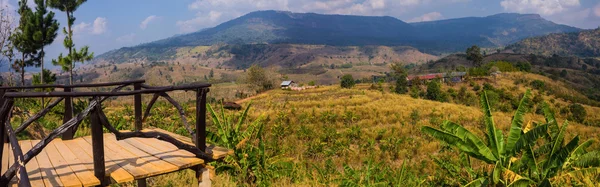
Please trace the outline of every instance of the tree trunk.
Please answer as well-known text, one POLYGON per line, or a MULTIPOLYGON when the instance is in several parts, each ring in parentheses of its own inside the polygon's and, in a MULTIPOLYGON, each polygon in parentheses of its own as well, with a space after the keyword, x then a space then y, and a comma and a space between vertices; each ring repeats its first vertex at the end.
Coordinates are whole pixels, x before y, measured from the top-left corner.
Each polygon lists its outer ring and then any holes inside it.
MULTIPOLYGON (((44 85, 45 84, 44 79, 44 60, 43 60, 45 55, 44 53, 44 49, 42 46, 41 51, 41 67, 40 80, 40 84, 44 85)), ((41 104, 42 108, 45 108, 45 99, 43 96, 41 99, 41 104)))
POLYGON ((71 19, 71 13, 68 11, 66 11, 67 16, 68 20, 68 35, 69 39, 71 42, 69 46, 68 45, 69 50, 70 66, 69 84, 72 85, 73 83, 73 72, 74 62, 72 56, 72 46, 73 42, 71 26, 72 26, 71 19))
POLYGON ((25 86, 24 71, 25 73, 25 55, 26 54, 22 53, 21 69, 21 81, 22 85, 20 86, 25 86))

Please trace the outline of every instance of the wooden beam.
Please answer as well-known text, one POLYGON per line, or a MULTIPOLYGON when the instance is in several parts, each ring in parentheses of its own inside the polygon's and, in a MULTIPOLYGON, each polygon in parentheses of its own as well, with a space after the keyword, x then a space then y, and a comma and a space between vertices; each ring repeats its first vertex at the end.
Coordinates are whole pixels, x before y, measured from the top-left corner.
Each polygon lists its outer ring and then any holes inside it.
POLYGON ((15 131, 15 133, 19 133, 26 129, 27 127, 35 121, 42 117, 47 113, 53 108, 61 102, 64 98, 59 98, 45 108, 44 109, 33 116, 26 121, 21 124, 15 131))
POLYGON ((0 86, 0 90, 22 89, 30 89, 49 88, 76 88, 85 87, 89 88, 94 87, 104 87, 122 85, 128 85, 136 83, 143 83, 146 81, 144 80, 131 80, 129 81, 112 82, 102 83, 81 84, 66 85, 62 84, 48 85, 42 85, 22 86, 1 87, 0 86))
POLYGON ((195 90, 201 88, 206 88, 211 86, 211 84, 203 83, 196 83, 194 84, 172 86, 156 88, 140 90, 129 91, 125 92, 72 92, 68 93, 64 92, 11 92, 5 94, 5 98, 17 98, 48 97, 88 97, 105 96, 109 97, 116 96, 130 96, 138 94, 150 94, 164 92, 179 90, 195 90))

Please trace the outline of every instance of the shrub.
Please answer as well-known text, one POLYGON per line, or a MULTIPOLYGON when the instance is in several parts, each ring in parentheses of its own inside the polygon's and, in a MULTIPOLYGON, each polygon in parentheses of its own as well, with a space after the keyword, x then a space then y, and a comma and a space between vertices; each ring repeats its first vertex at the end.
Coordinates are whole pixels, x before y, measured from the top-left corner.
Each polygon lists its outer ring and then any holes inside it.
POLYGON ((483 85, 483 89, 486 90, 495 90, 495 88, 493 87, 494 86, 488 83, 484 83, 483 85))
POLYGON ((340 82, 342 88, 350 88, 354 87, 355 83, 354 79, 351 74, 347 74, 343 76, 342 76, 341 80, 341 84, 340 82))
POLYGON ((585 109, 582 105, 578 104, 571 104, 569 107, 571 114, 570 118, 575 121, 581 123, 583 123, 587 115, 587 113, 585 109))
POLYGON ((420 94, 419 95, 420 89, 416 86, 412 86, 410 89, 410 93, 409 93, 412 98, 419 98, 420 94))
POLYGON ((517 66, 517 67, 520 71, 529 72, 531 71, 531 64, 528 62, 518 62, 516 66, 517 66))
POLYGON ((432 81, 428 82, 427 88, 426 99, 438 101, 442 102, 446 102, 447 100, 447 96, 446 94, 442 92, 440 84, 437 80, 432 81))
POLYGON ((473 90, 477 92, 478 91, 481 89, 480 85, 476 84, 477 85, 473 86, 473 90))
POLYGON ((530 83, 532 87, 533 88, 539 90, 545 90, 546 88, 545 82, 544 82, 540 80, 535 80, 530 83))

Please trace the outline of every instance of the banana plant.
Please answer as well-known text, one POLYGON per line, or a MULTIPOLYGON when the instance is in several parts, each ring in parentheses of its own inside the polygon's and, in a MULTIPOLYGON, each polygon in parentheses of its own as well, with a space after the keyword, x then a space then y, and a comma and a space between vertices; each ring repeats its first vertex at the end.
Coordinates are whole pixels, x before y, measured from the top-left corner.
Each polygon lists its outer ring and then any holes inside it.
POLYGON ((579 145, 579 135, 572 138, 568 143, 564 144, 564 140, 568 124, 567 120, 559 127, 553 112, 549 109, 548 105, 544 102, 544 114, 548 127, 547 138, 548 142, 542 145, 534 152, 528 144, 529 153, 523 156, 530 161, 525 164, 532 172, 528 175, 535 180, 538 186, 552 186, 551 181, 557 181, 561 180, 574 179, 584 184, 591 185, 589 176, 600 176, 600 151, 588 151, 587 149, 593 144, 593 140, 588 140, 579 145), (538 157, 539 162, 535 162, 536 157, 538 157))
POLYGON ((423 132, 452 146, 472 157, 483 161, 494 166, 489 176, 476 179, 465 186, 473 186, 501 185, 508 186, 552 186, 552 181, 568 178, 574 178, 584 183, 592 181, 589 176, 600 176, 600 152, 596 151, 589 152, 585 150, 594 142, 590 140, 578 145, 579 139, 578 135, 563 146, 568 122, 559 127, 553 113, 545 103, 544 106, 544 115, 546 120, 545 124, 528 123, 524 128, 523 124, 526 107, 531 92, 528 90, 521 101, 513 117, 510 129, 505 141, 501 130, 496 129, 485 91, 481 97, 481 103, 484 113, 484 120, 486 127, 487 144, 465 128, 452 122, 446 121, 442 124, 440 130, 426 126, 422 128, 423 132), (539 139, 545 139, 547 143, 540 145, 536 144, 539 139))
POLYGON ((264 124, 262 119, 258 119, 250 123, 246 123, 248 114, 251 104, 249 104, 241 114, 226 114, 222 104, 220 106, 220 112, 216 113, 211 105, 207 105, 208 111, 212 119, 212 126, 215 126, 214 131, 207 131, 207 139, 215 144, 229 148, 234 150, 234 154, 225 158, 224 162, 212 163, 217 165, 216 169, 218 173, 224 171, 233 173, 233 175, 240 178, 239 182, 261 185, 268 185, 272 178, 280 177, 281 173, 289 172, 293 167, 293 163, 287 158, 280 156, 272 156, 267 153, 265 145, 263 141, 263 130, 264 124))
MULTIPOLYGON (((527 110, 527 104, 531 95, 529 89, 524 95, 519 104, 511 123, 511 126, 505 141, 502 131, 496 128, 493 118, 487 95, 484 91, 480 100, 484 115, 484 121, 486 128, 487 143, 462 126, 450 121, 444 121, 441 126, 441 129, 437 129, 427 126, 422 127, 422 132, 429 135, 458 149, 471 157, 481 160, 488 164, 495 165, 489 177, 479 178, 467 184, 467 186, 478 186, 490 184, 501 184, 511 186, 534 183, 534 181, 528 178, 510 170, 512 158, 519 153, 528 143, 527 139, 540 137, 540 134, 533 134, 542 130, 532 130, 527 133, 523 133, 523 127, 524 115, 527 110)), ((537 128, 542 128, 545 126, 538 126, 537 128)))

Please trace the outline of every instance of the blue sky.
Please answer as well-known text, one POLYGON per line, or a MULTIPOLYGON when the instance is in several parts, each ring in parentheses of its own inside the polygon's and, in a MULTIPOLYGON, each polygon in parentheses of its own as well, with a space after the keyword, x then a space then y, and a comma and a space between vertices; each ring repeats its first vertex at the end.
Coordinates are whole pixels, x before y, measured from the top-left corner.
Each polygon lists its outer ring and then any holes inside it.
MULTIPOLYGON (((597 28, 600 24, 600 1, 596 0, 332 0, 328 1, 322 0, 89 0, 75 12, 75 44, 79 47, 87 45, 98 55, 104 52, 126 46, 131 46, 164 38, 178 34, 196 31, 203 28, 212 27, 218 24, 256 10, 286 10, 296 12, 310 12, 330 14, 346 14, 379 16, 383 15, 392 16, 407 22, 424 21, 473 16, 485 16, 505 12, 528 13, 536 13, 554 22, 584 28, 597 28)), ((56 58, 59 53, 67 51, 62 47, 63 36, 60 32, 57 40, 51 45, 47 47, 47 59, 56 58)), ((17 5, 18 0, 0 0, 0 6, 14 9, 17 5)), ((56 16, 62 27, 66 26, 66 15, 58 11, 56 16)), ((34 0, 29 0, 31 5, 34 0)))

